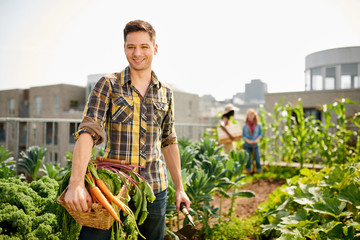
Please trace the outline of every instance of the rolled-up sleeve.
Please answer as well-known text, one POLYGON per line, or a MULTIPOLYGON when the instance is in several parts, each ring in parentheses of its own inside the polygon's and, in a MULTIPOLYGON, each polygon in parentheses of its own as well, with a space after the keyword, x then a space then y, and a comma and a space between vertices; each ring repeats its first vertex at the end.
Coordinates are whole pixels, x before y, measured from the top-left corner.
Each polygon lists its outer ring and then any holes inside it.
POLYGON ((102 77, 96 84, 90 95, 87 103, 84 110, 83 114, 83 118, 78 130, 74 135, 77 141, 80 131, 85 129, 90 132, 94 140, 94 145, 101 144, 104 140, 105 136, 103 127, 106 120, 106 115, 108 111, 110 99, 111 87, 109 79, 102 77))
POLYGON ((164 119, 162 126, 162 138, 161 147, 163 148, 172 144, 176 144, 177 142, 177 138, 175 130, 175 124, 174 105, 174 100, 172 91, 168 88, 168 97, 170 98, 168 110, 164 119))

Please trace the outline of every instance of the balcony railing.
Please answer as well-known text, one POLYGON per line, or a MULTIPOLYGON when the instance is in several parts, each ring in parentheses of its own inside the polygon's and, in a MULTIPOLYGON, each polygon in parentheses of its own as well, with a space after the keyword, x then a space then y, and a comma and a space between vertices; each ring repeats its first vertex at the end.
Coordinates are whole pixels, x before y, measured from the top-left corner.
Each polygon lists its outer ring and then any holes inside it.
MULTIPOLYGON (((0 145, 3 145, 8 151, 12 152, 15 159, 16 160, 20 158, 20 152, 25 150, 31 146, 38 146, 47 148, 48 150, 46 161, 56 163, 65 164, 65 159, 64 157, 66 152, 72 152, 75 142, 72 134, 77 130, 81 120, 79 119, 64 119, 42 118, 0 118, 0 145)), ((178 138, 188 138, 194 141, 198 141, 203 135, 205 131, 208 131, 215 126, 208 124, 184 123, 176 123, 176 130, 178 138)))

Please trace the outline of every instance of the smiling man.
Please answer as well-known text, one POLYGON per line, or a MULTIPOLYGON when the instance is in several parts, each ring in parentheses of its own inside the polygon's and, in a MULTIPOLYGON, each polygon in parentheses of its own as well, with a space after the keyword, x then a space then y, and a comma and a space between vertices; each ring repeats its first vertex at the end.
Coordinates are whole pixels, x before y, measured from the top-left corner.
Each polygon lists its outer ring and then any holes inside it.
MULTIPOLYGON (((77 140, 74 149, 72 169, 68 190, 64 199, 69 208, 75 211, 88 211, 87 203, 91 202, 91 198, 85 187, 84 178, 93 146, 100 144, 105 140, 105 158, 124 160, 132 165, 141 166, 138 171, 152 186, 156 199, 153 203, 148 203, 149 214, 145 222, 139 226, 140 232, 148 239, 164 239, 166 204, 168 182, 166 168, 168 168, 175 186, 176 208, 179 212, 180 203, 184 202, 189 210, 190 204, 189 199, 184 191, 182 182, 180 160, 175 130, 174 113, 174 102, 172 90, 158 80, 152 69, 152 60, 158 49, 155 31, 149 23, 139 20, 128 22, 124 29, 124 50, 129 65, 121 72, 102 77, 97 83, 89 97, 79 129, 75 134, 77 140)), ((111 231, 83 227, 79 239, 110 239, 111 231)))

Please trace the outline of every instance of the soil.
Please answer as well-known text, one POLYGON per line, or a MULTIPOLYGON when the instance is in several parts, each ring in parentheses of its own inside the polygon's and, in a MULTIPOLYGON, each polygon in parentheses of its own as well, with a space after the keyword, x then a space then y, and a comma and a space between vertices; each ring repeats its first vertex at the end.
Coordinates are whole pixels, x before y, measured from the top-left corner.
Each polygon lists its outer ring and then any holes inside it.
MULTIPOLYGON (((245 185, 241 190, 250 190, 254 192, 256 196, 251 198, 242 197, 238 197, 235 201, 235 216, 239 216, 247 218, 253 215, 257 209, 258 205, 264 202, 274 190, 284 184, 285 180, 260 179, 259 179, 245 185)), ((223 198, 222 207, 222 215, 226 215, 231 205, 231 199, 223 198)), ((220 197, 217 196, 213 202, 214 207, 219 207, 220 203, 220 197)))
MULTIPOLYGON (((250 190, 255 193, 255 197, 250 198, 242 197, 238 197, 235 201, 235 216, 245 218, 249 218, 254 215, 257 209, 258 205, 264 202, 274 190, 284 184, 285 180, 262 179, 258 179, 251 182, 243 186, 242 190, 250 190)), ((231 199, 223 198, 222 201, 222 215, 224 216, 228 213, 231 206, 231 199)), ((220 196, 216 196, 212 203, 216 207, 220 207, 220 196)), ((181 240, 189 239, 181 234, 177 234, 181 240)), ((196 239, 202 239, 201 237, 196 239)))

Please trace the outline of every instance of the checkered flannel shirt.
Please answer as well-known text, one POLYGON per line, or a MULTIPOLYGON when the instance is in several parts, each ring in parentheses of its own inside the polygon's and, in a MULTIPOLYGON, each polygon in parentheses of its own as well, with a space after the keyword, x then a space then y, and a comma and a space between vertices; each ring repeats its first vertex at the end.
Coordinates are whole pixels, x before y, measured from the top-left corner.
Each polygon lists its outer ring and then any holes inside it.
POLYGON ((166 165, 162 155, 161 148, 177 143, 174 122, 174 103, 172 89, 159 82, 154 72, 152 72, 152 80, 144 97, 142 97, 131 81, 129 67, 126 67, 122 72, 109 75, 103 77, 98 81, 89 97, 88 102, 84 110, 83 119, 75 136, 76 140, 81 130, 85 130, 93 135, 94 144, 99 144, 105 140, 105 153, 104 157, 128 161, 132 165, 142 166, 145 168, 139 168, 140 173, 144 178, 148 180, 155 194, 161 192, 168 187, 166 165), (105 130, 106 138, 104 135, 105 130))

